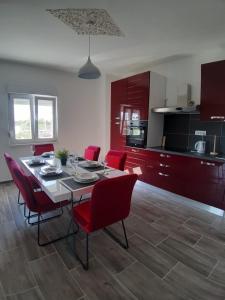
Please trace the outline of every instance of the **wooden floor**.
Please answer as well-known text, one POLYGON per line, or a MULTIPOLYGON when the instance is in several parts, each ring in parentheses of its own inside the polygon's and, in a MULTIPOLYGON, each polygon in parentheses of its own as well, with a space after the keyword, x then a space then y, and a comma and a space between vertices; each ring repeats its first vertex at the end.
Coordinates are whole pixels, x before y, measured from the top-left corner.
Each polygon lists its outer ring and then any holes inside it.
MULTIPOLYGON (((15 300, 68 300, 76 299, 91 300, 100 299, 104 300, 129 299, 167 300, 180 299, 212 300, 225 299, 225 218, 207 210, 204 205, 199 205, 193 201, 183 200, 175 195, 158 190, 148 185, 138 182, 133 193, 132 212, 129 218, 125 222, 128 234, 130 247, 128 251, 121 248, 102 231, 93 234, 90 239, 91 258, 89 271, 84 271, 75 258, 72 238, 58 242, 48 247, 38 247, 36 241, 36 227, 27 225, 22 215, 22 208, 17 205, 17 190, 13 184, 9 183, 0 185, 0 299, 15 300)), ((44 240, 66 232, 70 216, 66 213, 62 217, 50 223, 43 224, 44 240)), ((84 242, 83 235, 79 234, 79 252, 84 253, 84 242)), ((123 229, 118 224, 111 228, 120 235, 123 229)))

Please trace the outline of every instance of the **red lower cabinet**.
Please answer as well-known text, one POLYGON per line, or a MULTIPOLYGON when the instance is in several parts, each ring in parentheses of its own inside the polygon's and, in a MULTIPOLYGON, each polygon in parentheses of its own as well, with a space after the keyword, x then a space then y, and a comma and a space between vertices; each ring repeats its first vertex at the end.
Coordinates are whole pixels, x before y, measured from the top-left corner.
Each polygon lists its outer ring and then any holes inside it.
POLYGON ((159 152, 129 147, 124 147, 127 154, 126 170, 130 173, 135 173, 139 175, 139 180, 140 180, 155 186, 195 200, 220 208, 225 209, 225 163, 214 161, 190 157, 179 155, 169 154, 165 152, 159 152))

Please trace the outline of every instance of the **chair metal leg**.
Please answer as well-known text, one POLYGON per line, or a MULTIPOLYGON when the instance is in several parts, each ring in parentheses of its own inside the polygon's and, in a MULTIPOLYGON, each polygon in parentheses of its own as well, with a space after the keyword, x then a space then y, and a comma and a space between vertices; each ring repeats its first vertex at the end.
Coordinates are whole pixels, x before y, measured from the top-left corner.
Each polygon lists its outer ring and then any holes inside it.
POLYGON ((24 205, 24 202, 20 202, 20 190, 18 191, 17 204, 20 205, 24 205))
MULTIPOLYGON (((86 260, 84 263, 83 261, 78 254, 76 250, 76 242, 74 239, 75 248, 75 255, 78 260, 81 264, 84 269, 84 270, 88 270, 89 268, 89 235, 90 234, 86 233, 86 252, 85 250, 86 254, 86 260)), ((76 238, 74 237, 75 240, 76 238)))
MULTIPOLYGON (((32 222, 30 222, 30 219, 36 217, 38 217, 38 213, 36 214, 30 215, 30 210, 29 213, 27 217, 27 220, 28 224, 34 226, 32 225, 37 225, 38 223, 38 221, 32 222)), ((58 214, 51 217, 45 218, 41 220, 40 219, 40 223, 43 223, 52 219, 60 217, 63 213, 63 209, 61 207, 61 212, 58 214)))
POLYGON ((53 217, 47 219, 41 220, 41 214, 38 214, 38 221, 36 222, 38 226, 37 233, 37 237, 38 245, 41 246, 45 246, 58 241, 64 239, 77 233, 78 231, 78 230, 74 232, 70 233, 69 232, 65 235, 60 237, 47 242, 43 243, 40 242, 41 229, 40 226, 41 228, 41 223, 45 222, 46 221, 55 218, 53 217))
POLYGON ((119 244, 125 249, 129 249, 127 248, 129 247, 127 238, 126 231, 123 219, 122 221, 122 225, 125 239, 125 244, 110 231, 106 228, 104 228, 104 231, 114 240, 119 244))

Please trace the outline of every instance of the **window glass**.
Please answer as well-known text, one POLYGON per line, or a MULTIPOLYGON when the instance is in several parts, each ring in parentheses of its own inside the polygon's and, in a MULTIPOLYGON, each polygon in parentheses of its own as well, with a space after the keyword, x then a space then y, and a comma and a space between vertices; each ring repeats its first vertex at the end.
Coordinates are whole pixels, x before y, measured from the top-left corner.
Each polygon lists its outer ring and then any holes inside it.
POLYGON ((37 106, 38 112, 38 138, 41 139, 45 139, 50 138, 50 139, 54 137, 54 118, 53 116, 54 108, 53 106, 54 102, 50 100, 42 100, 38 99, 38 108, 37 106))
POLYGON ((30 99, 26 99, 14 98, 14 108, 13 106, 14 114, 14 121, 15 139, 22 140, 32 139, 32 135, 31 118, 31 112, 30 99))

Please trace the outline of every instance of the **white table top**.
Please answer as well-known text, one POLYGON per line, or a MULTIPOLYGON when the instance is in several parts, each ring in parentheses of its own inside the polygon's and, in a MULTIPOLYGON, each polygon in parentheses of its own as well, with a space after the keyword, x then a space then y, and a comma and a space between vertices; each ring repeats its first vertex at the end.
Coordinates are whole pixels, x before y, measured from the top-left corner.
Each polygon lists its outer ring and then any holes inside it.
MULTIPOLYGON (((95 183, 92 185, 82 187, 72 192, 64 186, 61 182, 62 178, 50 180, 45 180, 38 172, 42 166, 35 167, 29 166, 28 162, 34 157, 25 157, 20 159, 21 163, 22 163, 23 167, 27 173, 33 175, 39 183, 42 189, 49 197, 52 201, 56 203, 65 200, 70 200, 72 196, 75 198, 91 192, 95 183)), ((113 169, 112 169, 103 176, 110 178, 120 176, 127 174, 125 172, 113 169)), ((74 171, 72 167, 68 164, 67 166, 62 166, 63 171, 70 175, 69 177, 73 175, 74 171)), ((82 168, 78 166, 77 169, 79 173, 88 172, 87 170, 82 168)), ((48 158, 47 157, 46 161, 51 164, 53 160, 48 158)), ((103 173, 103 170, 95 172, 98 173, 103 173)))

